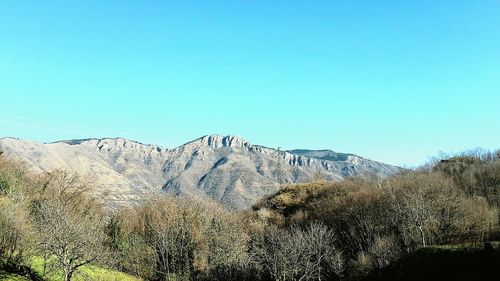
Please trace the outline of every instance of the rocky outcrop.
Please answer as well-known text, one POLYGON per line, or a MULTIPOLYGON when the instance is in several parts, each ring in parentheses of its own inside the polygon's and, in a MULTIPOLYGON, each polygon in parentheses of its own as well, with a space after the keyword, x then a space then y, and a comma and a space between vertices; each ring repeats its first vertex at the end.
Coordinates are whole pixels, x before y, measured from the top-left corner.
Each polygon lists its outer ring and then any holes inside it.
POLYGON ((399 172, 399 168, 367 159, 351 154, 344 154, 326 150, 301 150, 281 151, 261 146, 253 145, 240 137, 232 136, 210 135, 198 139, 173 149, 168 149, 120 138, 73 140, 44 144, 11 138, 0 139, 0 149, 9 157, 20 159, 35 173, 57 169, 65 169, 92 177, 98 187, 98 195, 102 196, 110 207, 134 203, 148 196, 162 192, 206 198, 212 198, 230 208, 241 209, 248 208, 261 198, 276 191, 280 183, 304 182, 320 178, 327 180, 340 180, 349 176, 366 176, 385 177, 399 172))

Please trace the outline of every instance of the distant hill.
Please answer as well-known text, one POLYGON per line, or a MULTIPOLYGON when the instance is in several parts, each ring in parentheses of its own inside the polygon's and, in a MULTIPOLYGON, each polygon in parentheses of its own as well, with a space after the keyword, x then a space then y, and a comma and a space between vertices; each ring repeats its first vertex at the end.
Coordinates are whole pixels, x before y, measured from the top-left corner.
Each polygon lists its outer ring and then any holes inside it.
POLYGON ((104 196, 109 206, 119 206, 139 201, 145 197, 160 192, 214 199, 231 208, 238 209, 247 209, 264 196, 277 192, 279 183, 294 183, 307 182, 318 176, 326 180, 339 181, 350 176, 373 177, 386 177, 399 172, 401 168, 366 159, 352 154, 339 153, 328 150, 300 150, 280 151, 262 146, 254 145, 239 137, 233 136, 209 135, 192 141, 173 149, 169 149, 150 144, 145 144, 121 138, 69 140, 46 144, 10 138, 0 138, 0 149, 9 157, 23 160, 32 172, 40 172, 58 169, 65 169, 82 174, 92 176, 99 187, 99 195, 104 196))
POLYGON ((329 150, 312 150, 300 149, 297 149, 288 151, 288 152, 295 154, 301 155, 312 158, 331 161, 346 161, 350 158, 353 158, 360 157, 353 154, 339 153, 329 150))

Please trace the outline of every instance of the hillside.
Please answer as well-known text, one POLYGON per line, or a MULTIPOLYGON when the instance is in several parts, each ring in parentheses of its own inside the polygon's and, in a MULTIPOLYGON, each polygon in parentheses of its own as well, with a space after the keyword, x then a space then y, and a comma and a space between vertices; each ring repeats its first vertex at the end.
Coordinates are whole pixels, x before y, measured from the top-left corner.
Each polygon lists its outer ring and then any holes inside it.
POLYGON ((146 144, 119 138, 71 140, 44 144, 12 138, 0 138, 0 148, 9 157, 23 161, 31 171, 40 172, 63 169, 91 176, 99 187, 97 195, 104 196, 108 205, 115 207, 138 201, 161 191, 178 195, 186 195, 201 198, 211 198, 231 208, 238 209, 246 209, 263 197, 277 191, 279 183, 295 183, 306 182, 316 177, 328 180, 339 181, 349 176, 378 177, 383 178, 399 172, 399 168, 353 155, 324 151, 299 150, 281 151, 257 145, 253 145, 241 138, 234 136, 211 135, 202 137, 173 149, 164 148, 156 145, 146 144))
MULTIPOLYGON (((52 172, 39 177, 27 172, 25 165, 0 155, 0 270, 0 277, 23 280, 20 276, 29 276, 33 280, 42 280, 37 276, 46 271, 45 279, 79 280, 82 275, 97 280, 134 280, 138 277, 147 280, 363 280, 412 280, 481 279, 491 273, 498 260, 498 251, 494 250, 498 237, 498 185, 500 162, 497 157, 487 158, 453 157, 416 171, 409 170, 384 179, 351 177, 339 182, 321 181, 283 185, 278 192, 264 197, 249 211, 232 211, 211 200, 197 199, 193 196, 178 198, 159 196, 110 212, 92 194, 84 178, 64 172, 52 172)), ((213 149, 248 148, 248 144, 233 140, 221 142, 202 139, 184 146, 184 150, 165 152, 171 154, 195 150, 197 155, 210 162, 220 157, 237 157, 231 154, 212 155, 213 149)), ((185 164, 182 171, 191 172, 205 168, 201 160, 185 164)), ((176 168, 174 161, 161 166, 163 174, 176 168)), ((217 170, 232 161, 227 159, 209 168, 217 170)))

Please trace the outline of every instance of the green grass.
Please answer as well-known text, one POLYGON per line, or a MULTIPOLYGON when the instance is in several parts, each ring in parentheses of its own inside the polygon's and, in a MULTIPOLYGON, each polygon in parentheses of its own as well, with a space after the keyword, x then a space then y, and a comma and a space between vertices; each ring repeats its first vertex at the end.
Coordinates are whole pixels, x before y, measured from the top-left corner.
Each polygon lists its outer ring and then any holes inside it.
MULTIPOLYGON (((89 281, 87 280, 96 281, 140 281, 141 279, 122 272, 117 271, 103 268, 95 266, 83 266, 74 275, 72 280, 79 281, 89 281)), ((35 257, 32 261, 32 268, 38 273, 42 276, 43 274, 43 259, 39 257, 35 257)), ((60 271, 56 272, 52 272, 43 277, 48 281, 57 281, 62 280, 62 275, 60 271)), ((17 279, 6 279, 9 280, 19 280, 17 279)), ((18 279, 23 281, 28 279, 18 279)))
POLYGON ((1 270, 0 271, 0 280, 9 281, 30 281, 27 278, 20 275, 15 274, 13 273, 9 273, 5 271, 1 270))

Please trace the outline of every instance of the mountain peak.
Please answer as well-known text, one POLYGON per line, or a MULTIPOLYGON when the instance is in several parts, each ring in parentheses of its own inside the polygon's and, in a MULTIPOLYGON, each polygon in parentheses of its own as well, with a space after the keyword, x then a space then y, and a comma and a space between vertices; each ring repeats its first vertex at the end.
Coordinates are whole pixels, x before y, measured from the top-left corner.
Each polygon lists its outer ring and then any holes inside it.
POLYGON ((139 201, 158 192, 163 192, 211 198, 220 202, 229 207, 239 209, 248 208, 263 197, 275 192, 280 182, 293 183, 310 181, 319 174, 326 180, 339 180, 351 176, 373 176, 384 177, 400 172, 399 168, 352 155, 325 150, 299 150, 278 152, 274 149, 251 144, 239 136, 214 134, 205 136, 171 150, 150 144, 145 144, 122 138, 100 138, 60 141, 52 144, 45 144, 8 138, 0 139, 0 148, 6 156, 20 159, 35 172, 50 171, 56 169, 64 169, 84 175, 90 175, 111 207, 139 201))
POLYGON ((249 142, 242 138, 238 136, 230 135, 225 135, 227 136, 217 134, 213 134, 211 135, 207 135, 200 138, 195 141, 196 142, 215 148, 226 147, 240 147, 238 148, 246 147, 250 147, 251 145, 249 142))

